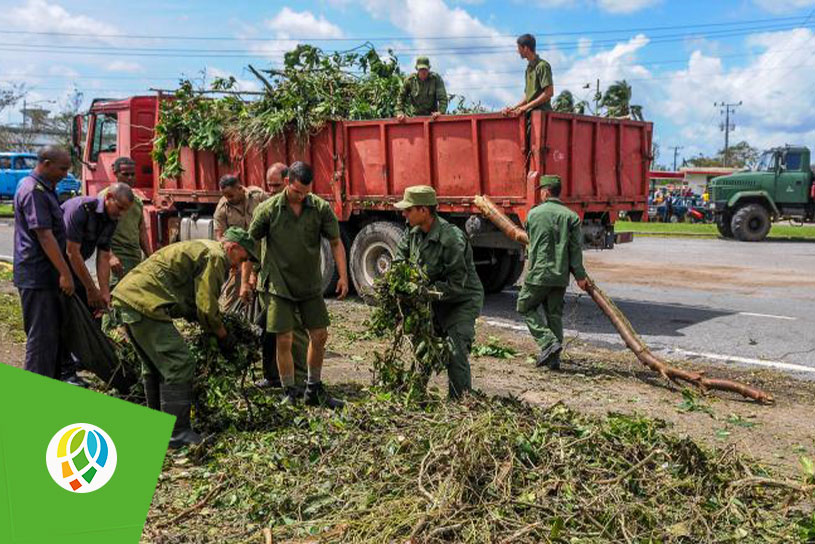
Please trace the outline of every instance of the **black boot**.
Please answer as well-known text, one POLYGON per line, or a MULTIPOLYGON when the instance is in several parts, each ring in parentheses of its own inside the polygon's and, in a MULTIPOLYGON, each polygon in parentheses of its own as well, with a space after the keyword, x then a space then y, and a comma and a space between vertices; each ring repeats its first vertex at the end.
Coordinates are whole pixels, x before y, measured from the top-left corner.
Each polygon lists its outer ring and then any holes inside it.
POLYGON ((541 351, 536 360, 536 366, 539 367, 548 366, 548 361, 552 354, 557 353, 559 354, 562 348, 560 342, 556 341, 545 349, 541 351))
POLYGON ((143 384, 147 407, 156 410, 161 410, 160 381, 156 375, 143 376, 143 384))
POLYGON ((190 414, 192 402, 192 384, 169 384, 163 383, 160 388, 161 404, 161 410, 176 417, 176 421, 169 444, 170 448, 177 448, 187 445, 200 443, 202 438, 191 429, 190 414))
POLYGON ((346 404, 341 400, 332 398, 325 389, 321 381, 316 383, 307 383, 304 395, 304 400, 307 405, 312 406, 324 406, 334 409, 338 409, 343 407, 346 404))

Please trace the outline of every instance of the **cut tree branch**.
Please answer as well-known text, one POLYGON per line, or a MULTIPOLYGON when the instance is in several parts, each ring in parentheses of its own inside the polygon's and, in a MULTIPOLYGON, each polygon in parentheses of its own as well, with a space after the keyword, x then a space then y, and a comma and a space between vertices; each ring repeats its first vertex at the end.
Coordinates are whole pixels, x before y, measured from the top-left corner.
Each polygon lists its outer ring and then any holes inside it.
MULTIPOLYGON (((764 404, 770 404, 775 401, 771 395, 757 388, 738 382, 725 379, 707 378, 701 371, 688 371, 669 365, 652 353, 648 347, 637 334, 623 313, 605 293, 589 278, 589 285, 588 293, 597 305, 609 319, 627 346, 637 357, 642 364, 661 375, 665 379, 675 383, 686 382, 694 385, 705 392, 709 390, 719 390, 737 393, 745 397, 764 404)), ((474 202, 485 217, 495 224, 497 228, 511 239, 523 244, 529 244, 527 233, 508 218, 487 196, 475 196, 474 202)))

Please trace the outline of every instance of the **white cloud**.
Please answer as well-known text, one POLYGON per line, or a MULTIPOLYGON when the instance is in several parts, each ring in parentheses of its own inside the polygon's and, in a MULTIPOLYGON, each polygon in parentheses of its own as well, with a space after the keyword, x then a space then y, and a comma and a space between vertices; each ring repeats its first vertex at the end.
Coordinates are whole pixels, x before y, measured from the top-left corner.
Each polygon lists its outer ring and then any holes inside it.
MULTIPOLYGON (((594 6, 604 11, 616 14, 629 14, 658 4, 662 0, 538 0, 538 6, 545 8, 583 8, 587 6, 594 6)), ((758 1, 767 1, 765 0, 755 0, 758 1)))
POLYGON ((295 38, 299 37, 314 38, 339 38, 343 36, 341 29, 321 15, 317 17, 309 11, 298 12, 284 6, 279 13, 266 22, 266 26, 275 32, 279 38, 295 38))
POLYGON ((774 13, 781 13, 793 11, 811 7, 815 7, 815 1, 811 0, 754 0, 754 3, 761 8, 774 13))
POLYGON ((743 102, 736 110, 735 120, 736 130, 731 136, 731 141, 747 140, 752 146, 765 147, 787 143, 805 143, 811 145, 815 139, 815 97, 813 90, 811 55, 808 47, 815 36, 811 30, 802 28, 790 31, 753 35, 747 42, 762 49, 761 53, 746 65, 728 70, 720 58, 695 51, 691 54, 687 67, 665 75, 663 86, 666 98, 657 106, 664 116, 679 127, 679 133, 686 142, 706 152, 722 147, 722 137, 718 127, 719 111, 712 106, 716 101, 743 102))
POLYGON ((120 60, 116 60, 106 65, 106 70, 112 72, 137 73, 141 73, 145 71, 144 66, 137 62, 120 60))
MULTIPOLYGON (((29 0, 23 4, 12 9, 9 16, 4 18, 4 25, 25 30, 40 31, 44 30, 43 21, 48 21, 47 30, 52 32, 82 34, 78 37, 74 37, 72 41, 77 40, 85 41, 94 39, 94 35, 114 35, 119 33, 116 27, 88 16, 72 14, 60 5, 55 3, 49 3, 44 0, 29 0)), ((111 41, 110 37, 100 41, 111 41)))
POLYGON ((632 13, 654 5, 660 0, 597 0, 597 3, 600 8, 611 13, 632 13))

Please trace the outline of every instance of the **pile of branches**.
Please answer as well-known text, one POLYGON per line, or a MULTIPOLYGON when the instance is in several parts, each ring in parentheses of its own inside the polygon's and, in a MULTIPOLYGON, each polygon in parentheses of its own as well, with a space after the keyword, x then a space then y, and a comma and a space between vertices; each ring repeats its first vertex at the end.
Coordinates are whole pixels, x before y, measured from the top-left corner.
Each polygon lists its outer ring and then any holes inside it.
POLYGON ((559 404, 544 409, 511 399, 487 398, 477 394, 455 404, 433 399, 421 406, 381 394, 353 404, 343 412, 309 411, 289 425, 261 433, 225 432, 208 451, 209 457, 201 467, 180 466, 181 481, 171 469, 161 477, 144 533, 154 543, 193 542, 308 542, 473 542, 495 543, 584 542, 797 542, 812 517, 813 487, 800 482, 774 480, 771 473, 730 449, 714 452, 664 431, 664 423, 641 417, 613 414, 601 418, 585 417, 559 404))
MULTIPOLYGON (((163 178, 174 178, 181 174, 180 148, 184 147, 215 152, 219 159, 225 162, 237 159, 241 149, 263 148, 282 135, 291 135, 304 143, 330 120, 364 120, 394 117, 396 113, 396 102, 404 77, 397 59, 390 50, 383 56, 368 42, 350 51, 329 53, 310 45, 299 45, 285 54, 282 69, 259 69, 248 67, 263 87, 262 95, 240 94, 235 78, 216 78, 209 90, 223 95, 216 98, 204 97, 189 80, 181 80, 179 88, 171 100, 162 100, 159 121, 156 126, 153 156, 161 167, 163 178), (228 146, 227 140, 240 146, 228 146)), ((468 104, 463 96, 452 96, 457 105, 453 113, 484 111, 480 103, 468 104)))
POLYGON ((389 343, 383 352, 374 354, 373 368, 374 384, 390 392, 404 393, 408 401, 421 399, 426 396, 429 379, 446 368, 451 349, 447 342, 436 334, 433 317, 432 304, 440 294, 434 291, 423 269, 405 262, 396 262, 375 283, 373 295, 375 306, 368 324, 371 332, 376 336, 389 338, 389 343))
MULTIPOLYGON (((196 366, 194 390, 196 399, 194 416, 196 429, 208 432, 217 432, 232 428, 243 430, 267 427, 271 423, 286 415, 275 404, 275 399, 268 396, 266 392, 254 386, 254 381, 260 378, 261 341, 259 328, 236 313, 226 313, 223 317, 224 326, 237 340, 236 353, 228 359, 221 354, 214 335, 204 332, 199 325, 180 320, 175 323, 186 340, 196 366)), ((114 342, 121 365, 131 372, 137 372, 141 367, 141 361, 129 340, 120 333, 120 329, 113 329, 107 333, 114 342)), ((140 389, 131 393, 127 400, 144 400, 140 389)))

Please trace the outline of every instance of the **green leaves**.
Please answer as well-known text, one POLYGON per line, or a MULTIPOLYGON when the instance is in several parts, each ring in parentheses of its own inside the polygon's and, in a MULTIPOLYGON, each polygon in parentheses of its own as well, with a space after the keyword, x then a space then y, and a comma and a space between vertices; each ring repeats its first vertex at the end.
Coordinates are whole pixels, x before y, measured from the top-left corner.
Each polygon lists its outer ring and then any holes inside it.
POLYGON ((375 383, 388 391, 405 393, 408 401, 425 397, 428 380, 435 374, 445 369, 450 352, 450 345, 436 334, 433 322, 432 302, 437 299, 431 291, 429 280, 421 268, 404 262, 397 262, 392 264, 388 272, 376 281, 374 295, 376 306, 368 323, 373 333, 391 339, 386 352, 375 354, 373 369, 375 383))

